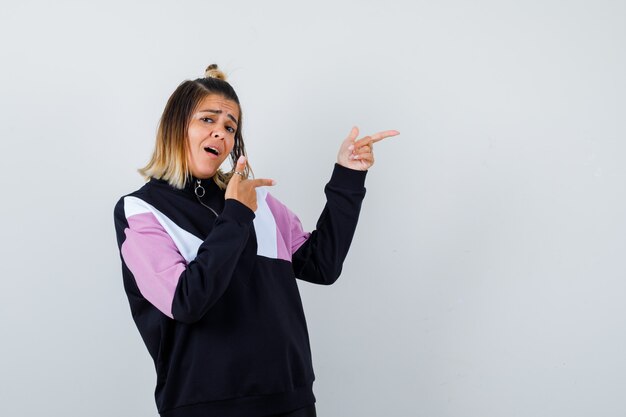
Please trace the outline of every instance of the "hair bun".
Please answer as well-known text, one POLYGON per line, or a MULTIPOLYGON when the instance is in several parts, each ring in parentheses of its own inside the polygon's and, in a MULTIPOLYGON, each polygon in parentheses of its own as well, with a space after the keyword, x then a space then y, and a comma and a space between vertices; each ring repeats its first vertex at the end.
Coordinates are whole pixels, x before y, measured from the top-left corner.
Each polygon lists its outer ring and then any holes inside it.
POLYGON ((226 81, 226 76, 224 72, 219 69, 217 64, 211 64, 206 68, 205 73, 205 78, 216 78, 221 80, 226 81))

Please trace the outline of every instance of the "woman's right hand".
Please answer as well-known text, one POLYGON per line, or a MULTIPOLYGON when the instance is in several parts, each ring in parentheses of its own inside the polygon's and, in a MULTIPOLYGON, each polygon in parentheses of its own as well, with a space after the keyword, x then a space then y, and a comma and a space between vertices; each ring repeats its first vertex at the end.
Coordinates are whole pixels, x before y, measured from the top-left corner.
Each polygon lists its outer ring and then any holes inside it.
POLYGON ((245 205, 253 211, 256 211, 257 207, 256 188, 262 186, 270 186, 275 185, 275 181, 270 179, 244 179, 243 176, 237 173, 243 173, 246 165, 246 156, 240 156, 235 167, 235 172, 232 176, 227 186, 225 193, 225 199, 234 199, 245 205))

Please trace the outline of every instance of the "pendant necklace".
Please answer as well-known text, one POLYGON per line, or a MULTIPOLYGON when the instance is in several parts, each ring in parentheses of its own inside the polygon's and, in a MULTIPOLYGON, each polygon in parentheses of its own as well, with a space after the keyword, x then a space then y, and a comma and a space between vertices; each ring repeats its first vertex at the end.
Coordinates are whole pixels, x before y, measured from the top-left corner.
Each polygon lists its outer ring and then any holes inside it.
POLYGON ((202 187, 200 178, 199 180, 198 178, 195 185, 194 192, 200 204, 207 208, 217 217, 218 217, 218 215, 216 211, 204 203, 201 199, 205 194, 205 189, 202 187))

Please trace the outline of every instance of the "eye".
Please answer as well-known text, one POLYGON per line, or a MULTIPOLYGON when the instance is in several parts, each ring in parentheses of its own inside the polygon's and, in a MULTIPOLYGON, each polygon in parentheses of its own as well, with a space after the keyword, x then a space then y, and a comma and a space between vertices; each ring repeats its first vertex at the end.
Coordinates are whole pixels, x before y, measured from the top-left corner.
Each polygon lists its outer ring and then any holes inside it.
POLYGON ((231 133, 235 133, 236 129, 232 128, 234 127, 228 126, 225 128, 231 133))
POLYGON ((207 123, 212 123, 213 121, 213 119, 208 117, 204 117, 199 120, 201 120, 207 123))

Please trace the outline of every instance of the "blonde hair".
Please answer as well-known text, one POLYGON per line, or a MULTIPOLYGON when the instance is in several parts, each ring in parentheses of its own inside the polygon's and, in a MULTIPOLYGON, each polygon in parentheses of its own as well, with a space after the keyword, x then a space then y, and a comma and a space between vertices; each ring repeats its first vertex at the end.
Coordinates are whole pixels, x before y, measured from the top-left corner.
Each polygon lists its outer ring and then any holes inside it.
MULTIPOLYGON (((233 88, 226 80, 226 75, 220 70, 216 64, 210 64, 205 71, 205 77, 194 80, 187 80, 180 84, 169 98, 161 117, 157 131, 155 147, 151 158, 147 165, 137 171, 147 180, 151 178, 166 180, 171 186, 180 189, 184 188, 186 182, 193 178, 188 163, 188 142, 187 133, 191 117, 199 104, 206 96, 214 94, 235 102, 239 108, 239 117, 234 146, 230 154, 231 163, 234 167, 238 158, 246 153, 242 133, 242 112, 239 100, 233 88)), ((226 187, 233 174, 232 170, 225 174, 220 168, 213 177, 214 182, 222 189, 226 187)), ((245 179, 253 173, 248 163, 244 171, 245 179)))

